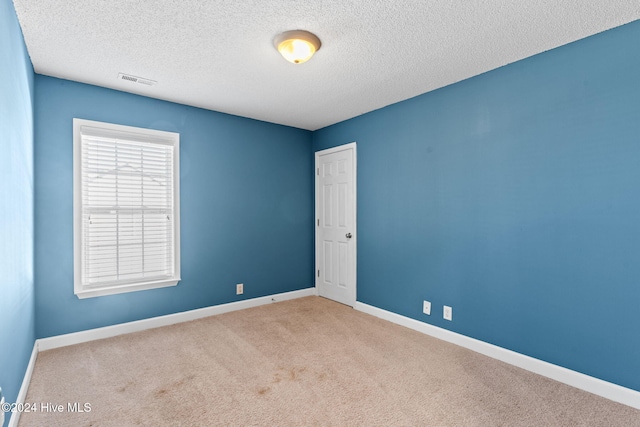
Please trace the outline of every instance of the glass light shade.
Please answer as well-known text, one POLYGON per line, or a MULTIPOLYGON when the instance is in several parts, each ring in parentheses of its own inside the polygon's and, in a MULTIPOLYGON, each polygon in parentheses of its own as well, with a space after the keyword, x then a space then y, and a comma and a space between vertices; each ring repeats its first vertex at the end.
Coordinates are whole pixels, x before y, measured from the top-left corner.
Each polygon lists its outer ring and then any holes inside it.
POLYGON ((284 58, 291 63, 300 64, 309 60, 320 47, 321 44, 319 39, 314 34, 301 30, 293 30, 281 34, 274 39, 274 45, 284 58))
POLYGON ((290 62, 298 64, 303 63, 310 59, 315 52, 315 47, 310 43, 304 40, 296 39, 289 39, 282 42, 278 45, 278 49, 284 58, 290 62))

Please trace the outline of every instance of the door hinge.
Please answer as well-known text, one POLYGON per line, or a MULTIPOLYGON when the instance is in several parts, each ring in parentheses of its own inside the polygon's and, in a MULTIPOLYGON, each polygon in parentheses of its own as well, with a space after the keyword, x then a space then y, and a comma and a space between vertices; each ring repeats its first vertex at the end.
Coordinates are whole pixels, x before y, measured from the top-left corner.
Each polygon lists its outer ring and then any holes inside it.
POLYGON ((319 177, 319 168, 317 168, 317 174, 319 177))
POLYGON ((319 219, 317 219, 317 226, 321 225, 320 224, 319 219))
POLYGON ((320 270, 317 270, 317 277, 320 277, 320 270))

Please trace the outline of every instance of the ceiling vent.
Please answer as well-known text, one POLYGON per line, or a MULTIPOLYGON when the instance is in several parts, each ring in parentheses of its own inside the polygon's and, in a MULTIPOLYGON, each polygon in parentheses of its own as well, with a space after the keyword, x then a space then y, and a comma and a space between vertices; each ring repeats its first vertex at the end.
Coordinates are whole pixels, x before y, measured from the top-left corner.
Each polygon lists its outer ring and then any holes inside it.
POLYGON ((152 80, 140 77, 129 75, 123 73, 119 73, 118 78, 119 80, 123 80, 148 86, 153 86, 157 84, 157 81, 152 80))

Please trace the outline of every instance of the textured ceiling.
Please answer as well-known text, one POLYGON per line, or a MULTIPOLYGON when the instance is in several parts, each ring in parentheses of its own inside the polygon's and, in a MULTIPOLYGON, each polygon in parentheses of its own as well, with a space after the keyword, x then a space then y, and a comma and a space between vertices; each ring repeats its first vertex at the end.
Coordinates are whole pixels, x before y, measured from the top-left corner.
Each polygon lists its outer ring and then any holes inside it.
POLYGON ((509 0, 319 0, 315 1, 261 0, 13 0, 36 73, 106 87, 261 120, 314 130, 470 77, 521 59, 640 18, 640 0, 541 0, 525 2, 509 0), (322 40, 322 48, 309 62, 299 65, 287 63, 271 45, 275 35, 290 29, 305 29, 315 33, 322 40), (157 81, 157 85, 150 87, 117 79, 120 72, 157 81))

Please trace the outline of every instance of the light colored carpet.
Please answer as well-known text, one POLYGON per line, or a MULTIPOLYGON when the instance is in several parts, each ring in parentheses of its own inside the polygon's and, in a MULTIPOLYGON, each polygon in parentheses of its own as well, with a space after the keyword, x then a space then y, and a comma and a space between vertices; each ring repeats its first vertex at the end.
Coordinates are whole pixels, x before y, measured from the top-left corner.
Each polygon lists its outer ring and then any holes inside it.
POLYGON ((28 413, 21 415, 20 426, 364 426, 640 426, 640 411, 621 405, 442 341, 376 318, 320 297, 307 297, 113 338, 42 352, 38 356, 26 402, 48 402, 65 405, 64 413, 28 413), (66 411, 67 402, 91 403, 91 413, 70 413, 66 411))

